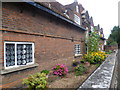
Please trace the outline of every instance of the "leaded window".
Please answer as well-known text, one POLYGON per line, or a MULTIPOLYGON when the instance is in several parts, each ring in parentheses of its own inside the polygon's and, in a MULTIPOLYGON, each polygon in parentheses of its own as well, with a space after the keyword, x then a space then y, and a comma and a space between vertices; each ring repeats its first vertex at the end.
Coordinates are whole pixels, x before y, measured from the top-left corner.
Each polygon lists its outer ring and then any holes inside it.
POLYGON ((6 44, 6 67, 13 66, 15 65, 15 45, 13 44, 6 44))
POLYGON ((4 65, 6 69, 15 67, 19 67, 25 65, 33 64, 34 62, 34 43, 24 42, 5 42, 4 51, 4 63, 5 61, 4 65))
POLYGON ((80 55, 81 51, 80 53, 80 44, 76 44, 75 47, 75 56, 80 55))

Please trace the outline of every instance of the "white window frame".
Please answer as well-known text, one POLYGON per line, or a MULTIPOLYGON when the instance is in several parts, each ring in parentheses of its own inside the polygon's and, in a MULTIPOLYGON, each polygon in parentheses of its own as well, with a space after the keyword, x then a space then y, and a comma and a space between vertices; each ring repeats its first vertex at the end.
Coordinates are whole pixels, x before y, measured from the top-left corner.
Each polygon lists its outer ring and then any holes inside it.
MULTIPOLYGON (((89 34, 88 29, 88 27, 86 27, 86 31, 87 29, 86 34, 86 38, 88 38, 89 34)), ((87 41, 87 39, 85 40, 87 41)))
POLYGON ((102 52, 104 49, 104 45, 102 45, 102 52))
POLYGON ((98 31, 99 36, 100 35, 100 31, 98 31))
POLYGON ((15 42, 5 41, 4 44, 4 68, 7 69, 19 67, 25 66, 29 65, 34 64, 35 60, 34 62, 34 51, 35 51, 34 44, 33 42, 15 42), (33 61, 32 59, 33 62, 29 63, 28 63, 25 65, 17 65, 17 44, 32 44, 32 53, 33 59, 32 57, 33 61), (15 65, 13 66, 6 67, 6 44, 15 44, 15 65))
POLYGON ((81 48, 80 44, 75 44, 75 48, 74 46, 75 50, 75 56, 79 56, 82 55, 81 52, 81 48), (80 45, 78 46, 80 46, 80 51, 79 52, 81 53, 77 54, 76 51, 77 53, 76 49, 76 46, 80 45))
POLYGON ((93 32, 94 31, 94 27, 92 25, 91 27, 91 31, 93 32))
POLYGON ((76 8, 76 12, 79 13, 79 8, 77 4, 76 8))
POLYGON ((80 24, 80 17, 75 14, 74 15, 74 20, 79 26, 80 24))

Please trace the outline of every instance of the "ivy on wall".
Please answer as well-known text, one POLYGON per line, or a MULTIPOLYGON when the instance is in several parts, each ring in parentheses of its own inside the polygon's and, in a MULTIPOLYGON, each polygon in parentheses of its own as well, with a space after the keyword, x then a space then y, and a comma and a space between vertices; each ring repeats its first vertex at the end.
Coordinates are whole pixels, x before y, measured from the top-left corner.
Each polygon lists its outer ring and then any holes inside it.
POLYGON ((99 43, 100 39, 98 34, 94 31, 92 32, 91 32, 87 40, 87 44, 86 42, 87 46, 87 52, 95 52, 99 51, 99 43))

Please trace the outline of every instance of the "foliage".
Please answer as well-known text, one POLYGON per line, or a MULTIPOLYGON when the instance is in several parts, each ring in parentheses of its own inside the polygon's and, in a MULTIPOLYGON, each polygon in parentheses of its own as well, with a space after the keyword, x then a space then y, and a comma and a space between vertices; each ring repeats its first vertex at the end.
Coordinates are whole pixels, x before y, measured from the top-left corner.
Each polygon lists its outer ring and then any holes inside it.
POLYGON ((81 64, 77 67, 75 67, 75 75, 77 76, 82 75, 85 71, 86 73, 87 68, 86 70, 86 67, 81 64))
POLYGON ((97 51, 99 52, 92 52, 84 55, 83 57, 85 60, 86 61, 90 62, 91 64, 96 63, 100 63, 105 60, 106 56, 105 52, 97 51))
POLYGON ((42 70, 41 73, 45 73, 47 75, 51 72, 48 70, 42 70))
POLYGON ((85 60, 83 59, 80 60, 81 63, 85 63, 85 60))
POLYGON ((80 63, 80 61, 73 60, 72 66, 75 67, 79 65, 80 63))
POLYGON ((34 89, 32 90, 37 89, 42 89, 46 88, 47 84, 47 78, 45 73, 37 73, 33 75, 31 75, 26 79, 24 79, 22 83, 27 85, 29 89, 34 89))
POLYGON ((107 41, 107 45, 116 45, 117 42, 120 46, 120 30, 119 26, 114 26, 112 30, 111 29, 111 33, 107 41))
POLYGON ((65 76, 68 72, 68 68, 63 64, 57 64, 56 66, 52 68, 53 72, 54 75, 61 76, 65 76))
POLYGON ((117 42, 112 39, 109 38, 107 42, 107 45, 117 45, 117 42))
POLYGON ((99 49, 99 42, 100 38, 98 34, 94 31, 95 32, 91 32, 90 36, 88 38, 87 42, 88 52, 97 52, 99 49))
POLYGON ((96 67, 99 67, 100 65, 101 64, 96 64, 96 67))
POLYGON ((107 51, 104 53, 108 54, 111 54, 112 52, 112 50, 107 51))

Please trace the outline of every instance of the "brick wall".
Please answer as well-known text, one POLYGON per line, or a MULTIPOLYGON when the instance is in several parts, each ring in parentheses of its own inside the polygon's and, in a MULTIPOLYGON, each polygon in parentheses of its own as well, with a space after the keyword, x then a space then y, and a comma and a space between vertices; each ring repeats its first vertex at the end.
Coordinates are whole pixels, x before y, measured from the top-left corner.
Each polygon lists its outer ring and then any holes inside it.
MULTIPOLYGON (((84 45, 85 47, 84 42, 81 42, 81 38, 84 40, 85 33, 81 29, 74 26, 53 16, 46 13, 42 11, 38 11, 38 10, 26 4, 22 3, 21 2, 22 6, 21 8, 20 3, 4 3, 3 6, 3 27, 2 35, 3 41, 15 41, 20 42, 18 41, 25 42, 34 42, 35 44, 35 63, 38 63, 39 65, 38 67, 34 68, 27 69, 10 73, 8 74, 1 75, 2 81, 1 86, 2 84, 4 88, 17 87, 19 87, 21 84, 22 79, 27 77, 30 74, 32 74, 36 72, 39 72, 44 69, 49 69, 49 70, 55 65, 59 63, 63 64, 67 64, 67 66, 70 66, 72 61, 74 58, 74 45, 76 44, 80 44, 81 46, 81 51, 83 54, 85 50, 84 45), (23 7, 24 8, 23 11, 19 10, 23 7)), ((3 44, 0 46, 3 46, 4 42, 0 43, 3 44)), ((4 61, 3 58, 2 61, 4 61)), ((3 57, 3 52, 2 55, 3 57)), ((1 68, 4 69, 3 67, 1 68)), ((3 66, 3 62, 2 65, 3 66)))
POLYGON ((111 51, 118 49, 118 45, 105 45, 105 51, 106 51, 113 50, 111 51))
POLYGON ((68 38, 74 37, 75 39, 79 39, 84 36, 84 32, 78 28, 74 27, 73 25, 69 24, 67 22, 63 22, 65 21, 59 19, 54 16, 49 15, 49 14, 39 10, 39 11, 33 8, 28 5, 22 4, 22 7, 24 7, 23 11, 24 12, 20 13, 20 9, 18 8, 21 8, 21 5, 20 7, 18 2, 15 7, 15 4, 14 7, 12 2, 11 4, 7 5, 9 4, 4 4, 3 7, 3 28, 7 28, 11 29, 22 30, 29 32, 34 32, 46 34, 52 35, 56 35, 68 38), (82 33, 81 35, 78 33, 82 33), (35 16, 32 15, 35 14, 35 16))

